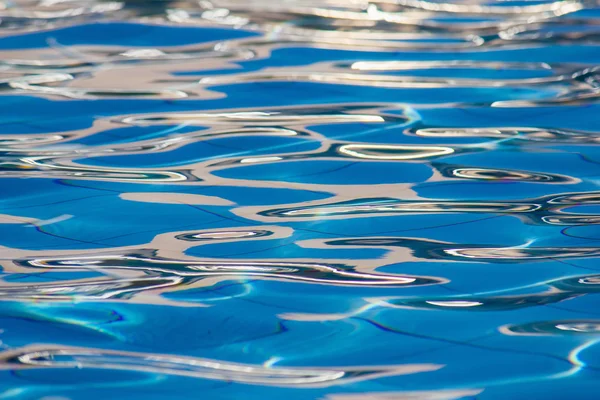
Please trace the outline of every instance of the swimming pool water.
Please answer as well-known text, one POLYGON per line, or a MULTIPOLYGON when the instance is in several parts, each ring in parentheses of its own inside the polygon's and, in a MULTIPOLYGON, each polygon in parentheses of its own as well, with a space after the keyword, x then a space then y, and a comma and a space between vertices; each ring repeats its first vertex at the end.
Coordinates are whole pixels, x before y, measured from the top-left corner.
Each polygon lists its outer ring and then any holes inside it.
POLYGON ((101 400, 264 399, 309 400, 599 399, 600 386, 600 77, 600 3, 596 0, 532 1, 344 0, 234 0, 186 1, 17 0, 0 2, 0 400, 101 400))

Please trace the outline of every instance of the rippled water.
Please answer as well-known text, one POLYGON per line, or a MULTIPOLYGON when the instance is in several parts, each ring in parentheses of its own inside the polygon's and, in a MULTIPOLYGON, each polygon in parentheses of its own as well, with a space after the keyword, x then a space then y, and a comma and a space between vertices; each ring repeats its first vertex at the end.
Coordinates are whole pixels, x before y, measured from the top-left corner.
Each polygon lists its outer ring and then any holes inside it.
POLYGON ((315 0, 110 1, 96 0, 16 0, 0 3, 0 266, 0 399, 46 400, 160 399, 437 400, 460 399, 598 399, 600 386, 600 265, 600 3, 596 0, 535 1, 315 0))

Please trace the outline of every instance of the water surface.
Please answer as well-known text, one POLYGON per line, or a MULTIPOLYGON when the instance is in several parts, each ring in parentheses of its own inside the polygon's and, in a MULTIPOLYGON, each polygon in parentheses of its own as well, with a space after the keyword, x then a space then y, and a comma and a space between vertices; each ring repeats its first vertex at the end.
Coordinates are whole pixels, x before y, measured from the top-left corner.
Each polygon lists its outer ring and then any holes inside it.
POLYGON ((600 386, 600 265, 600 6, 596 0, 535 1, 305 0, 117 1, 85 0, 12 0, 0 4, 0 400, 192 399, 387 400, 512 399, 597 399, 600 386))

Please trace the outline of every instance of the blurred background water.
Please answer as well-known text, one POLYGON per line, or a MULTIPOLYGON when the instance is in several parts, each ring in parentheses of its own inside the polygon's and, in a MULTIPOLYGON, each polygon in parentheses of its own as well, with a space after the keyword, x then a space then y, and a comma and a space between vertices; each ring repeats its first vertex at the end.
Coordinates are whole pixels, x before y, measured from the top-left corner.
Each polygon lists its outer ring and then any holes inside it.
POLYGON ((420 400, 477 399, 598 399, 600 386, 600 265, 600 104, 600 5, 597 0, 532 1, 344 0, 243 0, 177 1, 17 0, 0 2, 0 399, 39 400, 158 399, 420 400))

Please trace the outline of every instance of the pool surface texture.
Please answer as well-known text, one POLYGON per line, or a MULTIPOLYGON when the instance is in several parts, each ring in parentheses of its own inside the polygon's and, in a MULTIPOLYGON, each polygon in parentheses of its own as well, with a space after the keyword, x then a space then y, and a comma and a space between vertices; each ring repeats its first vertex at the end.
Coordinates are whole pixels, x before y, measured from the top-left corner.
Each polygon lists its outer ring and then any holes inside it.
POLYGON ((600 389, 600 1, 376 0, 214 0, 206 1, 0 0, 0 400, 598 400, 600 389))

